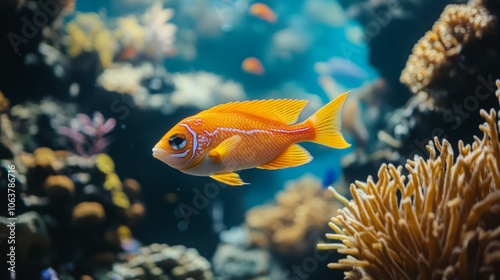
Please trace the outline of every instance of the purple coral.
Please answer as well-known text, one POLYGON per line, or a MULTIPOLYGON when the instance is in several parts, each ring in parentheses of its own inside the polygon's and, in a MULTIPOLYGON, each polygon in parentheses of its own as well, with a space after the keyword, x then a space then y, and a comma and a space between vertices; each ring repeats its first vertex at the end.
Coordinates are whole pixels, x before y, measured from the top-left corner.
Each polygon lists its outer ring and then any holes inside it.
POLYGON ((84 155, 91 156, 103 152, 110 142, 109 138, 105 137, 105 135, 112 131, 116 124, 116 120, 113 118, 105 119, 103 115, 99 112, 95 112, 92 119, 87 114, 78 114, 75 118, 70 120, 69 127, 63 126, 57 128, 58 133, 67 137, 73 144, 76 153, 80 155, 84 155))

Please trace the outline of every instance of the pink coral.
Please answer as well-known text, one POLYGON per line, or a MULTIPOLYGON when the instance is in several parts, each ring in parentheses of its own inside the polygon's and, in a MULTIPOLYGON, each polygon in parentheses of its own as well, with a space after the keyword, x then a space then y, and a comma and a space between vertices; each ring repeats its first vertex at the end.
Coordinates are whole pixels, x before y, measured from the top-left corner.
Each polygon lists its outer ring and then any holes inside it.
POLYGON ((107 134, 112 131, 116 124, 116 120, 113 118, 105 119, 103 115, 99 112, 95 112, 92 120, 87 114, 77 114, 76 118, 72 119, 69 127, 63 126, 57 128, 58 133, 67 137, 73 144, 76 153, 80 155, 94 155, 103 152, 110 142, 106 135, 107 134))

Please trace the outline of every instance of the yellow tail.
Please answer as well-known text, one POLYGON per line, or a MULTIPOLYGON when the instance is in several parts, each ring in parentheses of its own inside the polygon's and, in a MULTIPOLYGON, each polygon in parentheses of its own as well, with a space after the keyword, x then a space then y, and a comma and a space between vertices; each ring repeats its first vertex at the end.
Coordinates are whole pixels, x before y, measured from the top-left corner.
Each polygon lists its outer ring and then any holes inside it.
POLYGON ((350 147, 350 143, 347 143, 340 131, 342 115, 342 109, 349 91, 340 95, 321 108, 305 121, 310 121, 315 129, 315 138, 311 141, 319 144, 338 149, 350 147))

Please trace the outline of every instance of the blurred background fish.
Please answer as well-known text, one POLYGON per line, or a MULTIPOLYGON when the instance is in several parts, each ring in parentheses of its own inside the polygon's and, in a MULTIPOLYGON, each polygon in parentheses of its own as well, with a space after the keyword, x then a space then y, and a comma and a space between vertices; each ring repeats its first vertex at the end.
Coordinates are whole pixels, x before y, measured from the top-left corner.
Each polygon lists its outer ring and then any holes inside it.
POLYGON ((277 17, 273 10, 267 5, 262 3, 253 3, 249 8, 249 12, 250 14, 266 21, 270 23, 274 23, 277 21, 277 17))
POLYGON ((263 75, 265 71, 261 61, 258 59, 254 57, 249 57, 244 60, 243 61, 241 67, 243 71, 250 74, 259 75, 263 75))
POLYGON ((331 57, 325 62, 318 62, 314 64, 314 69, 318 74, 323 75, 329 75, 335 79, 339 83, 348 88, 355 88, 360 87, 363 83, 367 82, 368 77, 368 73, 363 69, 359 66, 350 60, 345 58, 339 57, 331 57))

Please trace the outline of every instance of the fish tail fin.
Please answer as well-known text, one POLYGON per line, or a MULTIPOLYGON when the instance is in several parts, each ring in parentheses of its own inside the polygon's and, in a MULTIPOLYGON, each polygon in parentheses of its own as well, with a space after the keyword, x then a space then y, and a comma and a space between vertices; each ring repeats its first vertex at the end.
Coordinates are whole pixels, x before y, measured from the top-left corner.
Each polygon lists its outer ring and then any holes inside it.
POLYGON ((308 120, 315 130, 315 137, 311 141, 322 145, 334 148, 346 148, 351 146, 344 138, 340 131, 342 115, 342 109, 349 91, 340 95, 321 108, 305 121, 307 124, 308 120))

